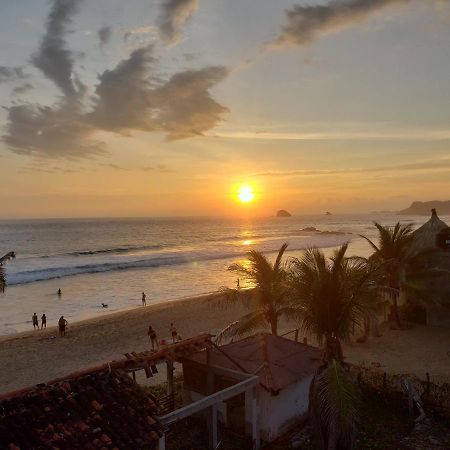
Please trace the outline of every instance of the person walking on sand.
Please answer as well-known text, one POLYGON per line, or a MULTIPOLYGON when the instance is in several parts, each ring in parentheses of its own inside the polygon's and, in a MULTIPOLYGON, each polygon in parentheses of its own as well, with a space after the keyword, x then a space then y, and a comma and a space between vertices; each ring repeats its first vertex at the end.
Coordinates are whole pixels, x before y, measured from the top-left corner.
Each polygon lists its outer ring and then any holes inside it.
POLYGON ((155 350, 155 345, 157 350, 159 348, 156 331, 153 329, 151 325, 150 325, 147 333, 151 342, 152 348, 152 350, 155 350))
POLYGON ((58 297, 61 297, 62 293, 61 289, 59 288, 57 292, 58 297))
POLYGON ((46 315, 44 312, 41 318, 41 328, 42 330, 45 326, 46 329, 46 315))
POLYGON ((177 333, 178 335, 175 325, 174 327, 174 323, 171 323, 170 326, 170 330, 173 342, 174 343, 176 342, 177 338, 177 333))
POLYGON ((59 329, 59 333, 61 337, 64 337, 65 335, 66 326, 68 325, 68 322, 65 318, 64 320, 64 316, 61 316, 58 322, 59 329))
POLYGON ((39 329, 38 317, 36 313, 35 311, 32 317, 32 322, 34 330, 39 329))
POLYGON ((143 291, 142 294, 142 306, 146 306, 146 295, 143 291))

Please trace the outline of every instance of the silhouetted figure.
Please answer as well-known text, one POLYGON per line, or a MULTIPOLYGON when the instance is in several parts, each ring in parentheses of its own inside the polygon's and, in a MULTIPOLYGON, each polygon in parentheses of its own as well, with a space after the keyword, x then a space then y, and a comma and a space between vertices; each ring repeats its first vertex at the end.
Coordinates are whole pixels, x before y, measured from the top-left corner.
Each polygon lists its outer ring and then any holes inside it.
POLYGON ((62 293, 61 289, 58 289, 57 293, 58 297, 61 297, 62 293))
POLYGON ((44 312, 43 315, 41 317, 41 329, 46 328, 46 322, 47 320, 46 315, 44 312))
POLYGON ((35 311, 32 317, 32 322, 34 330, 35 329, 39 329, 38 317, 35 311))
POLYGON ((240 280, 241 279, 237 278, 237 289, 240 289, 240 280))
POLYGON ((68 322, 65 318, 64 320, 64 316, 61 316, 58 322, 59 329, 59 333, 61 337, 65 336, 65 333, 66 327, 68 324, 68 322))
POLYGON ((152 348, 152 350, 155 350, 155 345, 157 350, 158 348, 159 350, 159 346, 158 344, 156 331, 153 329, 151 325, 150 325, 147 333, 151 342, 152 348))
POLYGON ((142 306, 146 306, 146 295, 143 291, 142 294, 142 306))
POLYGON ((174 343, 176 342, 177 336, 178 335, 175 325, 174 327, 174 323, 171 323, 170 326, 170 330, 173 342, 174 343))

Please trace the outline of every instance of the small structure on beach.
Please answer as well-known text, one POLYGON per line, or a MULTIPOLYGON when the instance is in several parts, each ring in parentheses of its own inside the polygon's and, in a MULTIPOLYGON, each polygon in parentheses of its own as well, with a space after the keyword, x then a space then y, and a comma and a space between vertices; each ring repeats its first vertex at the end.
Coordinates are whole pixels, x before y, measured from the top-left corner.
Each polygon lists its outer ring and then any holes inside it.
POLYGON ((432 209, 431 218, 423 225, 414 232, 414 239, 412 245, 412 249, 413 253, 425 253, 416 264, 419 269, 428 269, 434 271, 435 275, 427 285, 429 291, 435 297, 436 301, 432 304, 426 306, 426 323, 431 325, 440 326, 450 326, 450 229, 448 225, 439 218, 435 209, 432 209))
MULTIPOLYGON (((306 417, 309 404, 309 389, 312 378, 321 361, 321 353, 319 349, 286 338, 264 333, 259 334, 219 347, 215 347, 208 352, 202 351, 191 355, 183 360, 183 368, 185 395, 188 401, 198 401, 208 394, 208 365, 218 369, 224 369, 258 377, 259 432, 265 441, 272 441, 285 432, 290 426, 306 417)), ((222 402, 219 406, 219 419, 228 426, 242 432, 249 430, 239 430, 239 424, 250 424, 248 403, 243 395, 242 397, 222 402)), ((213 383, 214 390, 219 390, 236 382, 232 373, 217 373, 209 383, 213 383)))
POLYGON ((41 449, 100 449, 127 448, 156 449, 163 434, 163 428, 157 416, 157 405, 154 398, 139 387, 128 375, 107 367, 70 374, 64 378, 0 396, 0 448, 14 450, 41 449))

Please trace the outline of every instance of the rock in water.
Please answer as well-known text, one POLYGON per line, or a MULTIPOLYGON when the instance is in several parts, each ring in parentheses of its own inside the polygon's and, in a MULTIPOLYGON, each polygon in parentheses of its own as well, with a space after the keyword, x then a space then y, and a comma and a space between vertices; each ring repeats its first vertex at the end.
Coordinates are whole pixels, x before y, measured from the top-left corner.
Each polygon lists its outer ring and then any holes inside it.
POLYGON ((291 215, 288 211, 284 210, 279 210, 276 215, 278 217, 291 217, 291 215))

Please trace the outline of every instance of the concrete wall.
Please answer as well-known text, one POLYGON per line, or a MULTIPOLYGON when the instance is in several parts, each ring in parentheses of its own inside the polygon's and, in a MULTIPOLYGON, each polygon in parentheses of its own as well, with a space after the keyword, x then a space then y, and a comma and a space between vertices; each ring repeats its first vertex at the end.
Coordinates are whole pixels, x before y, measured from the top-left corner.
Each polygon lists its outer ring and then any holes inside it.
POLYGON ((261 388, 259 401, 260 409, 260 423, 261 437, 266 441, 272 441, 281 435, 293 425, 299 421, 306 418, 309 404, 309 390, 312 379, 312 376, 281 391, 279 395, 274 396, 261 388))
MULTIPOLYGON (((281 391, 279 395, 273 396, 260 386, 258 395, 259 413, 259 426, 262 439, 269 442, 272 441, 281 435, 293 425, 306 418, 308 412, 309 400, 309 390, 312 379, 311 376, 281 391)), ((184 405, 198 400, 204 397, 204 395, 184 389, 183 395, 184 405)), ((220 422, 225 423, 227 415, 227 406, 223 401, 218 407, 218 414, 220 422)), ((245 422, 251 423, 250 411, 249 403, 245 404, 245 422)))

